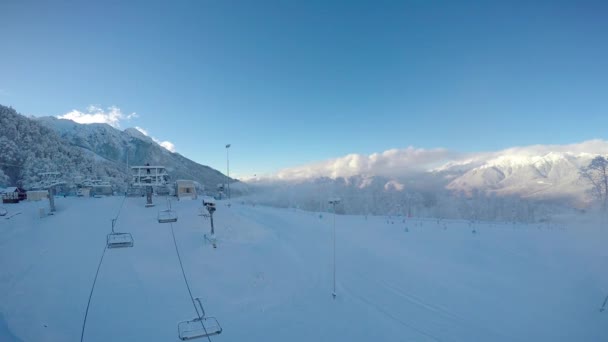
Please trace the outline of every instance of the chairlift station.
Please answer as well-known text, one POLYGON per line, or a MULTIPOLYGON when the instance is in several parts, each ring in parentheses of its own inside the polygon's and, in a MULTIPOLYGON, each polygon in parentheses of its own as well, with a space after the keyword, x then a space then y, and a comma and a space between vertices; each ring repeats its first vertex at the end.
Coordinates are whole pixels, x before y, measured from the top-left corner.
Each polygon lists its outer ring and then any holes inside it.
POLYGON ((165 166, 131 166, 131 187, 162 187, 166 186, 169 181, 169 175, 166 170, 165 166))

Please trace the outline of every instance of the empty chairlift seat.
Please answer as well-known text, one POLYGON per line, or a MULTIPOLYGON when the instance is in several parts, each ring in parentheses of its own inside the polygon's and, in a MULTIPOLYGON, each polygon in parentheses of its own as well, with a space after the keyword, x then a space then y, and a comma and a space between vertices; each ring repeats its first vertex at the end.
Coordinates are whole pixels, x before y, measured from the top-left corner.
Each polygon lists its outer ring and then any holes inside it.
POLYGON ((112 233, 107 235, 107 248, 133 247, 134 244, 132 235, 129 233, 112 233))
POLYGON ((167 209, 165 210, 159 211, 158 216, 158 222, 161 223, 169 223, 176 222, 177 220, 177 213, 173 210, 172 209, 171 202, 169 198, 167 198, 167 209))
POLYGON ((191 320, 178 323, 178 333, 180 340, 184 341, 213 336, 221 333, 222 329, 219 323, 215 317, 206 317, 202 304, 199 298, 195 298, 195 304, 198 307, 197 314, 200 313, 200 316, 191 320))
POLYGON ((116 219, 112 219, 112 233, 108 234, 106 240, 106 244, 107 248, 114 248, 133 247, 134 243, 133 236, 129 233, 125 233, 115 232, 114 227, 115 227, 116 219))
POLYGON ((176 222, 177 220, 177 216, 176 212, 170 209, 167 210, 159 211, 158 216, 158 222, 161 223, 169 223, 176 222))

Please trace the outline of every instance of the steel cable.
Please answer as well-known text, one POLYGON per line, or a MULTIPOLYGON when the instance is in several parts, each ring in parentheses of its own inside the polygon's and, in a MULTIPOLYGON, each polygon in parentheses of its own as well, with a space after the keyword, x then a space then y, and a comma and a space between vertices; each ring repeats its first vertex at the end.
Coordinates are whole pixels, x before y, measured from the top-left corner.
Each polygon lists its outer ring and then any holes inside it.
MULTIPOLYGON (((174 232, 173 224, 170 223, 173 240, 176 252, 184 280, 190 297, 198 317, 205 332, 205 334, 209 342, 211 342, 211 339, 205 326, 203 322, 203 318, 196 305, 196 303, 191 291, 185 272, 179 250, 174 232)), ((202 302, 201 305, 202 307, 202 302)))

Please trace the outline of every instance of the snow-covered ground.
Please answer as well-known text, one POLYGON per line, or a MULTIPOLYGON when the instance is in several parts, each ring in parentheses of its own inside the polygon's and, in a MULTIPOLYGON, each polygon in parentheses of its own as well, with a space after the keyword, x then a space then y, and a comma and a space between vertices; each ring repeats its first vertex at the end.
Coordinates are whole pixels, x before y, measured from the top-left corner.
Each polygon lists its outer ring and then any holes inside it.
MULTIPOLYGON (((332 300, 332 215, 238 204, 234 199, 231 207, 220 201, 215 216, 218 249, 204 243, 203 234, 209 231, 210 221, 199 215, 200 201, 172 202, 180 218, 173 226, 189 284, 195 297, 201 297, 208 315, 217 317, 225 332, 210 339, 219 341, 608 341, 608 313, 598 310, 608 292, 608 238, 594 225, 576 223, 520 225, 408 219, 383 217, 337 216, 337 298, 332 300)), ((123 201, 121 197, 100 198, 57 198, 58 214, 40 219, 38 209, 44 202, 5 205, 10 214, 22 213, 9 219, 0 218, 0 341, 79 341, 88 297, 111 223, 123 201)), ((127 198, 118 219, 117 230, 133 233, 135 247, 106 250, 90 305, 84 341, 178 341, 177 322, 196 317, 178 262, 170 225, 156 222, 157 211, 164 207, 164 199, 156 198, 157 208, 144 208, 144 198, 127 198)))

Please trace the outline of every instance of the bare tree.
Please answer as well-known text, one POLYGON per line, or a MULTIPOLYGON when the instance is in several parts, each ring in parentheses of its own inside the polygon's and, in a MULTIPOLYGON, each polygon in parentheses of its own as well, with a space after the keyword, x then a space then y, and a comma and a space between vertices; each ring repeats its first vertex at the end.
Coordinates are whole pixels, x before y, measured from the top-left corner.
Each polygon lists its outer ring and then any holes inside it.
POLYGON ((588 166, 581 169, 580 174, 581 178, 589 182, 592 186, 591 190, 593 194, 600 202, 604 211, 607 209, 608 199, 608 160, 602 156, 598 156, 593 159, 588 166))

